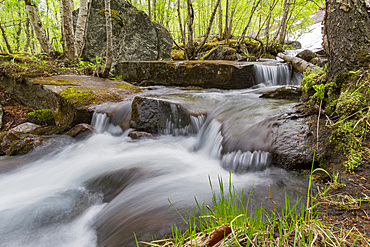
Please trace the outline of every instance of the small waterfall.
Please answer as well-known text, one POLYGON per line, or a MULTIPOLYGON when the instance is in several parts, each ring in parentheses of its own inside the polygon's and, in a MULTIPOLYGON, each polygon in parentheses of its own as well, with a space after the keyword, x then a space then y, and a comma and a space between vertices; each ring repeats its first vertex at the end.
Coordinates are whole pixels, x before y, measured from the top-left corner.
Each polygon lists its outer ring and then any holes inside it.
POLYGON ((215 119, 211 119, 206 122, 201 129, 197 136, 197 141, 195 145, 194 146, 194 150, 196 151, 200 150, 208 154, 210 157, 219 159, 221 158, 222 146, 223 137, 221 133, 221 123, 215 119))
POLYGON ((97 106, 93 115, 91 123, 92 127, 99 133, 107 132, 113 135, 119 135, 123 133, 123 131, 129 129, 129 123, 131 116, 131 101, 125 101, 117 103, 108 103, 97 106))
POLYGON ((254 64, 254 69, 257 83, 260 84, 260 83, 264 84, 268 86, 289 85, 293 85, 291 80, 292 76, 292 66, 286 63, 284 64, 277 63, 276 65, 254 64))
POLYGON ((222 166, 226 169, 230 168, 232 172, 237 173, 244 173, 248 171, 262 171, 270 165, 271 161, 271 155, 269 152, 259 151, 250 152, 250 151, 245 152, 237 151, 238 152, 233 152, 225 154, 222 158, 222 166))

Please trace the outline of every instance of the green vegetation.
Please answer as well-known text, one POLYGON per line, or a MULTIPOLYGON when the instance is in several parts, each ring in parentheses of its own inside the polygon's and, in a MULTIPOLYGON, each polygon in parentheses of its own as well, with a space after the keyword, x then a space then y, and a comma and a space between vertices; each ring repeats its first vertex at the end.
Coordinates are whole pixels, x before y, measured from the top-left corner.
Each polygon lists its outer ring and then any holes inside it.
POLYGON ((51 125, 55 124, 54 119, 54 117, 51 109, 45 109, 41 110, 36 110, 29 113, 27 114, 30 116, 34 116, 36 119, 37 123, 45 125, 51 125))
MULTIPOLYGON (((302 84, 303 91, 306 93, 306 97, 313 95, 311 99, 312 103, 319 103, 320 100, 323 100, 323 107, 328 117, 332 132, 329 143, 333 150, 331 155, 344 154, 346 161, 343 163, 348 170, 352 170, 361 164, 363 156, 365 152, 363 149, 363 142, 366 138, 369 132, 370 104, 370 73, 369 69, 360 69, 356 71, 352 71, 345 73, 338 74, 333 82, 326 83, 324 70, 316 69, 310 74, 306 74, 302 84)), ((330 154, 326 153, 322 158, 330 154)))
POLYGON ((115 85, 121 88, 128 89, 136 90, 140 90, 140 88, 136 86, 131 85, 124 83, 114 83, 115 85))
POLYGON ((96 99, 96 95, 90 90, 86 90, 86 88, 80 87, 70 87, 58 93, 58 94, 67 99, 75 103, 82 105, 87 105, 91 103, 96 99))
POLYGON ((66 86, 79 86, 81 85, 76 83, 75 84, 76 80, 72 80, 60 78, 42 77, 44 78, 39 78, 31 80, 36 84, 43 85, 49 85, 66 86))
MULTIPOLYGON (((324 223, 320 218, 313 210, 317 205, 313 205, 307 210, 299 199, 295 205, 291 205, 287 194, 285 197, 285 206, 281 211, 277 211, 270 192, 270 198, 274 208, 274 212, 268 212, 264 210, 262 205, 254 207, 250 201, 251 191, 246 202, 243 196, 243 190, 239 194, 232 186, 230 177, 227 190, 224 186, 222 179, 219 179, 220 194, 218 194, 213 190, 211 181, 210 184, 213 195, 212 199, 213 205, 211 206, 199 203, 195 198, 197 209, 185 216, 181 215, 182 218, 187 225, 187 229, 183 231, 175 226, 173 227, 171 235, 167 239, 157 240, 147 244, 151 246, 212 246, 218 242, 218 246, 341 246, 349 243, 346 239, 350 233, 344 231, 339 234, 339 236, 334 234, 334 228, 324 223), (200 216, 196 217, 196 211, 200 211, 200 216)), ((346 205, 354 205, 360 201, 354 199, 346 205)), ((356 244, 356 239, 352 244, 356 244)), ((332 183, 336 182, 333 178, 332 183)))

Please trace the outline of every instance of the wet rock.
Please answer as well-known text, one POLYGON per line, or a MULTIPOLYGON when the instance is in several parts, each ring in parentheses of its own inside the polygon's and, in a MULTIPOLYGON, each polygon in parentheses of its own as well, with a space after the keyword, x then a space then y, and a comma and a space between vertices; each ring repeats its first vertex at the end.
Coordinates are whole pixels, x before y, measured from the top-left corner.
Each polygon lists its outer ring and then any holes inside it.
POLYGON ((321 152, 314 152, 313 137, 310 133, 309 126, 303 116, 298 115, 294 116, 295 117, 282 116, 275 124, 277 130, 275 135, 275 139, 273 147, 273 162, 277 165, 283 168, 288 169, 310 169, 314 158, 316 161, 321 152))
POLYGON ((255 85, 255 79, 253 65, 244 62, 222 61, 184 61, 180 62, 168 61, 135 61, 131 62, 121 62, 116 65, 116 73, 122 76, 126 81, 146 86, 154 85, 177 86, 187 87, 192 86, 206 88, 235 89, 249 88, 255 85))
POLYGON ((27 122, 22 124, 21 124, 9 130, 9 134, 13 133, 16 134, 25 134, 33 131, 42 126, 33 123, 27 122))
POLYGON ((2 87, 16 97, 19 101, 28 106, 38 109, 51 109, 55 119, 55 123, 60 126, 73 126, 82 122, 89 122, 91 119, 92 111, 81 105, 76 104, 61 96, 44 85, 39 85, 36 81, 29 79, 25 79, 15 82, 11 77, 4 75, 1 82, 1 87, 2 87))
MULTIPOLYGON (((121 0, 111 0, 112 19, 113 49, 115 52, 112 70, 114 71, 116 63, 124 61, 159 60, 171 58, 171 52, 173 40, 169 32, 163 27, 158 24, 153 23, 145 13, 137 9, 128 2, 121 0)), ((96 63, 96 57, 104 58, 106 53, 106 27, 104 11, 105 8, 104 1, 92 1, 86 33, 86 42, 82 56, 85 60, 96 63)))
POLYGON ((113 200, 119 193, 129 185, 133 183, 137 179, 146 177, 144 173, 137 168, 131 168, 129 169, 125 169, 109 172, 101 175, 86 182, 86 188, 90 191, 96 193, 103 193, 103 202, 109 202, 113 200))
POLYGON ((152 134, 147 132, 141 131, 131 131, 128 135, 130 138, 135 140, 137 139, 141 139, 146 138, 153 139, 156 137, 152 134))
POLYGON ((11 156, 22 154, 26 154, 27 153, 36 147, 41 145, 43 141, 39 136, 30 133, 35 130, 41 126, 31 123, 27 122, 17 126, 8 131, 3 133, 3 137, 0 139, 1 141, 0 145, 3 154, 7 154, 11 156))
POLYGON ((301 52, 296 55, 296 57, 298 57, 308 62, 309 62, 318 55, 315 54, 315 53, 309 50, 305 50, 301 52))
POLYGON ((162 133, 162 134, 185 135, 197 132, 192 123, 192 119, 204 113, 201 111, 195 111, 198 109, 185 107, 181 103, 168 100, 159 99, 148 97, 144 97, 136 96, 133 101, 132 105, 131 128, 141 131, 148 132, 154 134, 162 133))
POLYGON ((81 138, 91 134, 95 133, 95 131, 93 127, 88 124, 84 123, 83 123, 75 126, 66 133, 66 135, 76 138, 77 137, 81 138))
POLYGON ((30 135, 22 139, 12 142, 10 146, 9 147, 8 155, 11 156, 26 154, 35 148, 42 145, 43 144, 43 140, 41 137, 32 135, 30 135))
POLYGON ((263 98, 269 98, 282 99, 295 100, 299 100, 301 96, 302 93, 301 88, 297 87, 285 86, 287 87, 282 87, 277 89, 273 91, 270 91, 261 95, 260 97, 263 98))

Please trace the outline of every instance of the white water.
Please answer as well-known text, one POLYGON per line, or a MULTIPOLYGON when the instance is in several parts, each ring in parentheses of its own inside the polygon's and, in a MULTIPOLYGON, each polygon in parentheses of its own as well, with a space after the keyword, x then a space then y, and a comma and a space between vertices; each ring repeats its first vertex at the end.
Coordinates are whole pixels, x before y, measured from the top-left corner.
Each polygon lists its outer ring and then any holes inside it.
MULTIPOLYGON (((153 234, 166 234, 171 232, 171 225, 175 222, 181 226, 181 220, 168 201, 172 202, 180 212, 194 208, 194 196, 200 201, 210 202, 212 193, 208 181, 210 177, 216 192, 218 176, 227 182, 230 168, 232 182, 238 191, 244 190, 247 195, 253 186, 252 200, 254 206, 264 203, 264 207, 268 210, 272 208, 269 196, 269 184, 272 189, 273 200, 281 207, 285 204, 285 189, 292 203, 307 192, 306 181, 290 172, 270 166, 270 154, 263 149, 269 146, 269 131, 263 132, 264 128, 269 126, 265 119, 283 110, 285 104, 279 101, 258 99, 258 94, 252 90, 228 91, 203 91, 191 96, 195 99, 207 97, 206 108, 214 111, 213 116, 193 118, 189 129, 176 129, 172 123, 168 122, 168 133, 173 135, 162 135, 154 139, 132 140, 117 126, 127 124, 127 110, 121 114, 105 113, 95 114, 93 123, 98 133, 84 140, 77 141, 66 137, 58 139, 50 147, 42 147, 27 155, 19 157, 0 157, 0 228, 0 247, 92 247, 109 243, 121 243, 120 246, 133 246, 133 231, 140 240, 149 240, 153 234), (128 185, 110 203, 103 203, 103 195, 88 190, 87 186, 93 179, 118 172, 134 170, 138 172, 127 180, 128 185), (221 144, 225 139, 224 135, 233 137, 244 136, 244 140, 238 140, 237 144, 243 143, 244 150, 227 151, 221 144), (227 128, 222 130, 221 120, 227 128), (108 118, 110 114, 117 118, 108 118), (175 136, 185 134, 189 136, 175 136)), ((276 79, 275 75, 270 77, 263 75, 261 81, 268 85, 292 84, 290 78, 284 74, 282 79, 276 79)), ((268 70, 286 70, 290 68, 274 66, 261 74, 271 74, 268 70)))

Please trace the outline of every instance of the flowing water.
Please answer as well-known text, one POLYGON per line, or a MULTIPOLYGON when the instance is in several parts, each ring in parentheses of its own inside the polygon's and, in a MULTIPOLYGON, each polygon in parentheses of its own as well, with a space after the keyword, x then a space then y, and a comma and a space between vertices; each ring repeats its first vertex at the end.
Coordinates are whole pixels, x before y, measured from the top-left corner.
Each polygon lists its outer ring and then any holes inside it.
MULTIPOLYGON (((195 204, 195 197, 201 202, 210 203, 212 194, 209 181, 213 183, 213 189, 218 192, 218 179, 222 178, 226 184, 230 176, 236 190, 248 194, 252 189, 251 200, 256 207, 262 203, 267 211, 272 208, 269 196, 269 184, 272 189, 273 198, 280 208, 285 205, 285 194, 293 204, 307 192, 307 181, 298 175, 271 165, 271 137, 274 133, 273 122, 275 117, 289 111, 295 102, 259 98, 261 92, 269 90, 266 86, 295 84, 289 65, 276 65, 272 68, 256 66, 256 74, 259 87, 251 89, 223 91, 217 90, 190 91, 180 89, 155 87, 145 93, 154 98, 182 102, 192 108, 207 113, 191 117, 191 124, 185 128, 176 128, 175 118, 168 122, 167 127, 154 139, 133 140, 128 137, 130 118, 130 101, 114 104, 107 104, 97 107, 92 122, 97 133, 81 140, 64 137, 56 137, 48 144, 26 155, 18 157, 0 157, 0 247, 38 246, 68 247, 115 246, 134 246, 134 231, 139 240, 150 240, 151 236, 171 233, 171 224, 184 225, 170 201, 179 212, 192 211, 195 204), (110 193, 100 193, 106 189, 110 193)), ((177 111, 174 104, 172 111, 175 116, 177 111)))

